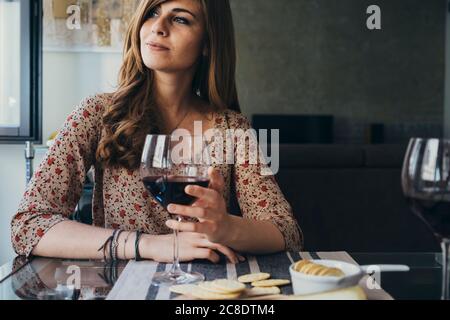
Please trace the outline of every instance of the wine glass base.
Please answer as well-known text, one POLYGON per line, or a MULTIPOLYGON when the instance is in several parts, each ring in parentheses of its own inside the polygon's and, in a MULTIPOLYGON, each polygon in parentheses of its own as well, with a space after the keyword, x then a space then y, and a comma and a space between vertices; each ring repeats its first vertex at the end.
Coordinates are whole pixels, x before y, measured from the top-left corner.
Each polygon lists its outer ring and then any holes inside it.
POLYGON ((203 275, 199 273, 187 273, 182 271, 176 272, 157 272, 154 276, 152 282, 152 286, 169 286, 185 284, 195 284, 204 281, 205 279, 203 275))

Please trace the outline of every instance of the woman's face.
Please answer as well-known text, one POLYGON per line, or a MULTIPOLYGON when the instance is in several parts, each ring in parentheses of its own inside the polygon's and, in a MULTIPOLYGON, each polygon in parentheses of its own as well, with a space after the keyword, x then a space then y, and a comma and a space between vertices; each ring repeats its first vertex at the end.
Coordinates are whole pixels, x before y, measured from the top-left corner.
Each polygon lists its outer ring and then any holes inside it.
POLYGON ((192 0, 171 0, 163 3, 155 8, 147 15, 146 20, 140 31, 141 47, 141 54, 145 65, 149 68, 156 71, 171 72, 176 72, 185 71, 192 68, 196 63, 201 54, 206 54, 204 47, 205 24, 202 7, 198 1, 192 0), (166 48, 161 49, 154 45, 164 46, 166 48))

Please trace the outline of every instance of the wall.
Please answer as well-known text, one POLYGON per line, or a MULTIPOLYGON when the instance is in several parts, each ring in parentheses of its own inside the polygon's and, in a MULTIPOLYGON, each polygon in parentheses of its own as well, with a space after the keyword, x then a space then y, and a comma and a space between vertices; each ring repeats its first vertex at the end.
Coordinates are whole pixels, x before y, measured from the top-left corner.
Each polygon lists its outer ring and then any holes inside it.
POLYGON ((393 142, 404 139, 412 134, 437 135, 442 132, 444 73, 444 49, 446 0, 423 1, 419 0, 335 0, 278 0, 275 7, 274 2, 261 0, 231 0, 237 33, 239 65, 238 80, 241 103, 246 113, 270 113, 331 114, 336 116, 337 142, 363 142, 365 124, 373 122, 388 123, 389 135, 393 142), (366 8, 373 4, 380 5, 382 13, 382 31, 369 31, 366 27, 366 8))

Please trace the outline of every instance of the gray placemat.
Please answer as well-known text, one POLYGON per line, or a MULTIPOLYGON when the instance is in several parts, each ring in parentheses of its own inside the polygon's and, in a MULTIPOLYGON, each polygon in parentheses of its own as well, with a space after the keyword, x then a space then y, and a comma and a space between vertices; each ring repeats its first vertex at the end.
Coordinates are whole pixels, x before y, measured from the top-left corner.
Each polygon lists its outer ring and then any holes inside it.
MULTIPOLYGON (((334 259, 356 264, 356 263, 347 252, 284 252, 270 255, 250 256, 246 256, 246 261, 236 265, 226 262, 223 256, 219 264, 214 264, 208 261, 196 261, 192 263, 181 263, 183 271, 190 270, 201 273, 205 276, 206 281, 223 278, 234 279, 242 275, 259 272, 266 272, 271 274, 271 278, 276 279, 290 279, 289 267, 292 263, 301 259, 334 259)), ((172 264, 159 263, 151 261, 140 262, 130 261, 124 270, 107 298, 109 300, 165 300, 174 299, 177 295, 170 292, 168 287, 159 287, 151 285, 153 276, 157 272, 171 269, 172 264)), ((389 300, 393 298, 382 289, 372 290, 367 287, 368 277, 365 277, 360 284, 368 296, 369 300, 389 300)), ((280 288, 282 294, 289 295, 293 294, 291 284, 280 288)))

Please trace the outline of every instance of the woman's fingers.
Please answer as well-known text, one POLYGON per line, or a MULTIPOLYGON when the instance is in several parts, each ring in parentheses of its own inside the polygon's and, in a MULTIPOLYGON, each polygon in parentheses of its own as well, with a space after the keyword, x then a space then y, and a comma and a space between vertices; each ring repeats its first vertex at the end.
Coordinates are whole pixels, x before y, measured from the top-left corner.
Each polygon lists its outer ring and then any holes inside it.
POLYGON ((227 247, 219 244, 212 244, 212 248, 220 252, 226 256, 231 263, 236 264, 239 262, 239 259, 237 255, 234 251, 227 247))
POLYGON ((236 253, 240 262, 242 262, 246 260, 246 258, 238 253, 236 253))
POLYGON ((185 206, 181 205, 170 204, 167 209, 169 213, 189 217, 201 219, 205 220, 213 218, 210 210, 202 207, 185 206))
POLYGON ((199 231, 200 227, 196 225, 199 223, 189 222, 182 222, 174 220, 169 220, 167 221, 166 222, 166 226, 173 230, 176 230, 180 232, 184 232, 199 233, 199 231))
POLYGON ((166 226, 173 230, 176 230, 182 232, 200 233, 208 235, 214 233, 216 229, 217 228, 213 227, 213 223, 208 221, 200 222, 182 222, 174 220, 169 220, 167 221, 166 222, 166 226))
POLYGON ((216 204, 220 196, 218 192, 215 190, 198 186, 192 185, 190 185, 185 188, 185 191, 187 194, 202 200, 202 201, 212 205, 216 204))
POLYGON ((197 249, 197 253, 196 255, 198 259, 206 259, 214 263, 218 263, 220 260, 220 258, 218 254, 211 249, 207 248, 199 248, 197 249))
MULTIPOLYGON (((179 235, 182 245, 186 246, 184 254, 185 253, 193 259, 205 259, 209 260, 214 263, 217 263, 221 260, 217 252, 219 252, 225 255, 229 261, 236 264, 240 261, 245 261, 245 258, 227 246, 216 243, 211 242, 206 235, 202 233, 188 232, 181 232, 179 235), (188 252, 192 252, 189 255, 188 252)), ((184 252, 180 252, 182 256, 184 252)))
POLYGON ((210 177, 210 183, 208 188, 204 188, 199 186, 193 185, 189 185, 185 188, 185 192, 189 195, 193 196, 211 205, 217 204, 218 201, 225 188, 225 183, 223 178, 219 171, 218 171, 213 168, 209 168, 208 173, 210 177))
POLYGON ((227 256, 228 258, 228 254, 227 254, 219 248, 223 248, 223 250, 228 251, 229 251, 232 256, 236 258, 235 259, 234 261, 230 259, 230 261, 231 261, 236 264, 240 262, 244 262, 246 259, 245 257, 236 252, 230 248, 222 245, 218 245, 221 247, 216 249, 221 252, 227 256))
POLYGON ((221 244, 213 243, 206 238, 201 238, 199 244, 200 245, 211 248, 220 252, 225 255, 228 259, 230 261, 235 264, 239 262, 240 261, 245 261, 245 258, 230 248, 221 244))

